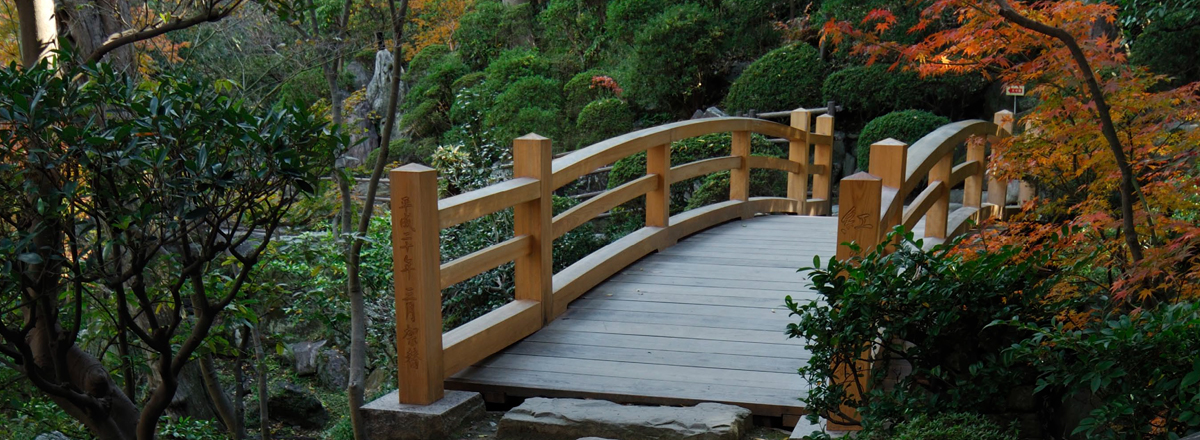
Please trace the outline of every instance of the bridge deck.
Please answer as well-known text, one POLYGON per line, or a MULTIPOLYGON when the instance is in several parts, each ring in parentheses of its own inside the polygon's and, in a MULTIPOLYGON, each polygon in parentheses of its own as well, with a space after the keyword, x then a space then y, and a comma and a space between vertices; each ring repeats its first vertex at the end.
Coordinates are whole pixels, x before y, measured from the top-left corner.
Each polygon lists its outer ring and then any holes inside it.
POLYGON ((798 299, 812 296, 797 268, 811 265, 815 254, 827 260, 836 250, 836 218, 774 215, 727 223, 686 238, 676 245, 642 259, 573 302, 566 313, 535 334, 446 380, 447 388, 522 396, 598 398, 626 403, 685 405, 708 401, 741 405, 762 416, 790 418, 805 412, 800 401, 807 387, 796 372, 808 356, 801 341, 787 339, 783 332, 790 320, 783 304, 786 294, 798 299))

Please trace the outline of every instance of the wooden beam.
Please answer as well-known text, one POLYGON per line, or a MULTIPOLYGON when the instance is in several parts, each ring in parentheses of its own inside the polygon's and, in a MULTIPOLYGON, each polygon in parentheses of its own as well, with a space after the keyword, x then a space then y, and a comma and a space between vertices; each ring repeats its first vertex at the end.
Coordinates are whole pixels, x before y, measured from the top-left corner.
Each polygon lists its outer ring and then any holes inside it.
MULTIPOLYGON (((832 138, 834 127, 834 117, 826 114, 817 117, 815 131, 808 136, 808 142, 814 145, 814 153, 813 164, 824 169, 822 173, 813 175, 812 196, 817 199, 832 200, 832 185, 833 151, 832 138)), ((826 209, 819 215, 830 215, 830 211, 826 209)))
POLYGON ((649 227, 669 227, 670 205, 670 190, 671 150, 670 144, 664 144, 648 149, 646 158, 647 168, 646 172, 648 176, 653 174, 656 182, 655 188, 646 194, 645 225, 649 227))
MULTIPOLYGON (((924 232, 925 237, 947 239, 947 224, 949 212, 949 191, 945 191, 936 198, 927 211, 924 232)), ((931 184, 935 182, 941 182, 945 185, 949 185, 952 169, 953 157, 950 153, 941 158, 928 174, 928 180, 931 184)))
POLYGON ((537 198, 539 194, 539 185, 536 179, 520 177, 441 200, 437 203, 440 213, 440 228, 448 228, 537 198))
POLYGON ((552 319, 552 245, 553 241, 552 218, 552 197, 553 193, 551 177, 552 148, 551 140, 535 134, 530 134, 514 140, 514 155, 513 177, 537 179, 538 198, 514 206, 514 236, 528 235, 532 240, 529 253, 515 260, 515 299, 541 302, 541 314, 545 323, 552 319))
POLYGON ((390 180, 393 185, 392 231, 397 353, 400 404, 428 405, 440 399, 444 396, 441 304, 440 291, 440 252, 436 170, 417 164, 409 164, 390 172, 390 180))
POLYGON ((453 285, 523 256, 528 255, 533 241, 531 237, 526 235, 522 235, 485 248, 441 265, 440 274, 440 288, 444 289, 453 285))
POLYGON ((807 208, 809 173, 813 171, 808 169, 809 159, 809 143, 807 137, 810 127, 812 116, 810 111, 801 108, 790 112, 790 126, 806 135, 804 139, 789 140, 789 152, 788 159, 793 162, 799 163, 802 171, 801 173, 789 173, 786 198, 797 200, 800 205, 799 212, 807 214, 807 208))
POLYGON ((729 156, 722 157, 712 158, 693 162, 672 167, 670 174, 670 183, 675 183, 721 171, 742 167, 743 159, 739 157, 729 156))
POLYGON ((553 220, 553 232, 556 239, 564 235, 575 228, 620 205, 656 189, 659 184, 659 175, 646 175, 599 194, 555 216, 553 220))

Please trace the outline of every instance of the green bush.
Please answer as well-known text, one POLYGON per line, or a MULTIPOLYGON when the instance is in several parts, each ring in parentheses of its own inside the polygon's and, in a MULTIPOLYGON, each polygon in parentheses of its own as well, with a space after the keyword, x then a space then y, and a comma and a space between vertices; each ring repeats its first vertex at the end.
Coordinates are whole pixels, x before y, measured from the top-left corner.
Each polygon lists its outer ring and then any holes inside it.
POLYGON ((570 117, 577 117, 585 105, 597 100, 607 98, 621 98, 613 88, 603 86, 594 83, 593 78, 606 77, 613 78, 607 73, 598 69, 591 69, 574 75, 562 88, 565 96, 564 113, 570 117))
POLYGON ((1017 440, 1018 436, 1015 431, 1011 429, 1005 430, 979 414, 965 413, 952 413, 933 416, 919 415, 908 421, 899 424, 889 429, 869 429, 861 431, 854 438, 861 440, 1017 440))
POLYGON ((588 0, 550 0, 543 11, 537 17, 542 27, 541 38, 548 53, 552 54, 562 65, 571 71, 575 71, 595 65, 599 58, 605 55, 604 51, 606 44, 604 29, 605 14, 604 3, 588 0))
POLYGON ((493 129, 493 139, 497 145, 511 145, 513 139, 531 133, 536 133, 551 139, 561 139, 563 122, 561 111, 561 84, 554 80, 538 76, 531 76, 519 79, 512 83, 497 96, 485 119, 485 123, 493 129))
MULTIPOLYGON (((503 90, 514 82, 522 78, 537 76, 552 78, 552 64, 535 49, 518 48, 504 51, 493 61, 487 67, 484 71, 487 77, 486 82, 490 89, 498 92, 503 90)), ((559 95, 560 91, 556 91, 555 96, 559 95)))
POLYGON ((737 112, 753 109, 761 111, 777 111, 788 110, 800 107, 816 107, 821 98, 820 91, 828 70, 821 60, 816 49, 804 43, 797 43, 771 51, 748 66, 732 85, 723 103, 727 110, 737 112))
POLYGON ((327 97, 329 92, 329 87, 321 68, 311 68, 297 73, 284 81, 279 87, 279 97, 281 101, 290 104, 296 103, 303 108, 309 107, 318 101, 327 97))
MULTIPOLYGON (((688 199, 685 210, 689 210, 720 202, 728 201, 730 194, 730 171, 722 171, 701 178, 699 183, 688 199)), ((750 172, 750 196, 755 197, 763 196, 782 197, 786 195, 787 187, 787 173, 776 170, 755 169, 750 172)))
POLYGON ((422 50, 415 54, 408 64, 407 69, 402 77, 404 81, 410 84, 414 83, 426 74, 429 68, 438 63, 443 61, 444 57, 452 52, 448 46, 441 44, 433 44, 423 48, 422 50))
POLYGON ((575 128, 579 147, 584 146, 623 134, 631 131, 633 126, 633 115, 627 104, 623 100, 612 98, 595 100, 585 106, 578 116, 575 128))
POLYGON ((610 38, 627 43, 632 44, 636 35, 657 13, 682 2, 678 0, 613 0, 607 4, 605 26, 610 38))
MULTIPOLYGON (((958 253, 950 246, 940 245, 927 252, 911 233, 904 235, 891 253, 883 243, 863 255, 844 261, 829 259, 822 268, 819 256, 807 271, 816 297, 786 298, 785 304, 799 322, 787 326, 788 337, 803 338, 811 357, 799 372, 812 386, 804 400, 811 414, 830 414, 830 421, 851 423, 839 409, 843 405, 859 409, 865 424, 894 425, 919 414, 968 411, 990 414, 1003 414, 1031 408, 1009 408, 1008 401, 1018 402, 1019 390, 1030 390, 1036 374, 1031 366, 1000 355, 1003 350, 1025 339, 1029 332, 991 323, 1014 318, 1035 322, 1055 315, 1044 300, 1055 279, 1041 272, 1042 256, 1020 256, 1021 249, 1010 247, 991 253, 958 253), (857 361, 864 352, 882 353, 883 361, 876 364, 881 370, 870 373, 866 380, 867 393, 859 398, 848 396, 843 387, 832 382, 839 369, 846 368, 854 374, 864 374, 857 361), (894 386, 884 386, 885 379, 895 379, 882 369, 889 368, 887 359, 911 364, 911 374, 894 382, 894 386)), ((884 243, 899 237, 893 232, 884 243)))
MULTIPOLYGON (((406 74, 411 85, 404 99, 402 107, 403 115, 399 123, 415 138, 420 140, 438 137, 451 126, 449 111, 455 97, 453 84, 469 71, 456 53, 444 53, 437 58, 417 56, 424 68, 411 70, 406 74)), ((434 48, 433 53, 441 52, 434 48)))
POLYGON ((912 108, 922 108, 923 98, 921 78, 915 73, 898 69, 890 72, 887 66, 877 64, 872 66, 856 66, 837 71, 827 77, 822 86, 823 102, 833 100, 843 107, 838 114, 838 123, 844 127, 848 126, 857 127, 876 117, 895 111, 912 108))
POLYGON ((652 110, 666 111, 679 115, 688 114, 706 101, 706 86, 713 77, 713 64, 717 61, 720 43, 725 34, 713 11, 692 3, 669 7, 656 16, 637 33, 633 46, 632 68, 629 74, 629 95, 639 106, 652 110))
POLYGON ((872 120, 864 127, 857 141, 857 168, 864 170, 868 169, 870 145, 881 140, 892 138, 910 144, 936 129, 950 122, 949 119, 922 110, 905 110, 890 113, 872 120))
POLYGON ((1153 20, 1147 19, 1147 24, 1144 30, 1132 40, 1130 47, 1130 61, 1148 67, 1151 71, 1171 77, 1166 86, 1175 87, 1200 80, 1200 15, 1196 14, 1194 4, 1190 7, 1175 2, 1164 2, 1162 15, 1153 20), (1167 11, 1172 3, 1176 9, 1167 11))
POLYGON ((525 4, 511 7, 506 6, 497 0, 480 0, 459 19, 459 26, 454 35, 454 41, 458 43, 458 50, 464 61, 474 70, 481 70, 492 62, 502 51, 516 45, 520 38, 529 35, 532 25, 529 5, 525 4))
POLYGON ((1081 395, 1091 396, 1095 404, 1070 435, 1083 435, 1090 439, 1110 439, 1175 438, 1200 431, 1200 302, 1162 305, 1133 314, 1110 315, 1095 309, 1093 304, 1067 304, 1065 310, 1089 310, 1088 319, 1074 319, 1070 328, 1061 321, 1048 324, 1013 318, 1008 326, 1034 334, 1004 354, 1017 360, 1035 365, 1039 373, 1037 387, 1044 392, 1055 391, 1064 396, 1081 395))

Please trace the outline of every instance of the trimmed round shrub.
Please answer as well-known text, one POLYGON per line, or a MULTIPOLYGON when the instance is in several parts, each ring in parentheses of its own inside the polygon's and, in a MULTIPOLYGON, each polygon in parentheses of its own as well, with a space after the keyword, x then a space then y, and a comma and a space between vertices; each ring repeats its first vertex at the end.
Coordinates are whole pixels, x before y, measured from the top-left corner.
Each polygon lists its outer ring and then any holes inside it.
POLYGON ((406 71, 402 77, 403 80, 410 83, 415 82, 425 75, 428 69, 432 66, 442 61, 445 55, 451 52, 448 46, 440 44, 435 44, 424 47, 410 60, 406 71))
MULTIPOLYGON (((504 51, 493 61, 489 64, 485 70, 489 87, 498 92, 504 89, 521 78, 536 76, 551 77, 551 63, 534 49, 517 48, 504 51)), ((555 91, 555 96, 559 95, 560 91, 555 91)))
POLYGON ((919 109, 949 116, 953 119, 959 119, 970 112, 973 105, 983 100, 988 81, 979 74, 945 75, 922 78, 915 72, 899 69, 890 70, 886 65, 878 65, 850 67, 831 74, 822 85, 823 101, 833 100, 844 107, 838 115, 842 127, 856 128, 874 118, 895 111, 906 109, 919 109))
MULTIPOLYGON (((730 190, 730 171, 723 171, 700 178, 687 202, 685 210, 689 210, 729 200, 730 190)), ((786 196, 787 188, 787 173, 782 171, 757 169, 750 172, 750 196, 755 197, 763 196, 780 197, 786 196)))
POLYGON ((638 105, 649 110, 665 110, 682 115, 704 102, 705 83, 709 83, 714 71, 712 66, 717 59, 723 32, 712 11, 696 4, 690 3, 671 7, 656 16, 637 33, 633 47, 633 67, 629 73, 629 92, 638 105))
POLYGON ((800 107, 816 107, 821 98, 821 88, 828 71, 815 48, 803 43, 796 43, 772 51, 750 64, 732 85, 723 104, 728 111, 739 112, 753 109, 764 112, 788 110, 800 107))
POLYGON ((575 128, 579 140, 578 147, 584 146, 626 133, 632 130, 633 124, 633 116, 632 112, 624 101, 613 98, 607 98, 594 101, 585 106, 578 116, 575 128))
POLYGON ((910 145, 932 131, 950 122, 949 119, 926 111, 918 110, 904 110, 890 113, 872 120, 864 127, 857 141, 857 150, 858 168, 864 170, 868 169, 870 145, 879 141, 891 138, 904 142, 910 145))
POLYGON ((423 71, 416 75, 412 69, 408 75, 413 82, 402 103, 401 110, 404 112, 399 126, 406 128, 413 137, 418 139, 437 138, 451 126, 449 111, 455 97, 454 83, 467 73, 468 68, 455 53, 443 53, 438 59, 422 59, 423 71))
POLYGON ((553 139, 561 139, 563 120, 561 113, 561 85, 557 81, 539 76, 530 76, 515 81, 496 97, 494 103, 486 114, 485 123, 493 129, 493 139, 497 145, 510 145, 513 139, 531 133, 535 133, 553 139))
MULTIPOLYGON (((584 106, 598 99, 615 98, 620 97, 615 90, 611 87, 595 83, 592 79, 605 77, 612 78, 608 73, 598 69, 591 69, 574 75, 563 87, 565 97, 564 112, 569 116, 573 117, 577 116, 584 106)), ((612 85, 619 91, 619 87, 613 79, 612 85)))

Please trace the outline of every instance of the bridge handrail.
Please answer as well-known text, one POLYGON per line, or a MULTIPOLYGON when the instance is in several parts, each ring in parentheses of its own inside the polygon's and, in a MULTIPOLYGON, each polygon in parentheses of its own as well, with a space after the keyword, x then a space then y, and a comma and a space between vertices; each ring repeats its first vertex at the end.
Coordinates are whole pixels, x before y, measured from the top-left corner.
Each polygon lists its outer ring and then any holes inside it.
MULTIPOLYGON (((982 136, 994 139, 1011 135, 1014 115, 1009 110, 995 113, 993 122, 970 120, 951 123, 938 128, 910 146, 891 138, 871 144, 869 170, 843 178, 840 183, 837 258, 842 260, 870 252, 885 239, 894 226, 901 225, 910 231, 923 217, 926 221, 924 235, 928 243, 942 242, 966 232, 969 225, 981 223, 983 219, 1003 216, 1008 183, 987 177, 986 145, 981 142, 967 142, 971 137, 982 136), (960 184, 964 185, 963 206, 955 211, 949 211, 950 190, 960 184), (966 147, 965 161, 954 165, 956 148, 965 143, 966 147), (921 186, 923 180, 926 186, 906 209, 904 203, 908 196, 921 186), (988 180, 988 203, 983 203, 984 179, 988 180), (858 253, 842 243, 856 242, 859 246, 858 253)), ((855 399, 865 387, 863 379, 846 367, 834 365, 837 372, 836 382, 844 385, 848 395, 855 399)), ((857 409, 843 406, 841 412, 857 419, 857 409)), ((857 429, 852 426, 831 423, 832 429, 857 429)), ((875 356, 865 352, 862 362, 867 362, 875 356)), ((858 367, 859 371, 868 371, 871 367, 858 367)))
POLYGON ((514 140, 513 179, 438 201, 436 171, 413 163, 390 171, 400 401, 406 404, 428 404, 442 398, 444 379, 535 332, 566 310, 567 304, 618 271, 651 252, 671 246, 681 238, 723 222, 760 213, 786 212, 826 215, 830 212, 833 116, 816 116, 816 128, 810 131, 813 112, 801 108, 792 112, 790 126, 760 119, 734 117, 691 120, 648 128, 596 143, 554 160, 549 139, 533 134, 514 140), (644 195, 646 199, 646 226, 608 245, 554 275, 551 266, 553 240, 619 205, 644 195), (515 300, 451 331, 441 333, 440 290, 511 261, 515 263, 515 300), (514 208, 514 238, 442 264, 439 251, 439 231, 510 207, 514 208), (597 195, 552 218, 552 192, 601 167, 641 152, 647 152, 647 174, 597 195), (669 209, 671 183, 730 169, 730 200, 670 216, 669 209), (674 141, 721 132, 732 132, 731 155, 671 166, 671 145, 674 141), (749 197, 749 170, 772 169, 789 173, 787 197, 749 197), (789 140, 788 159, 750 156, 752 132, 789 140), (813 198, 807 195, 811 175, 813 198))

